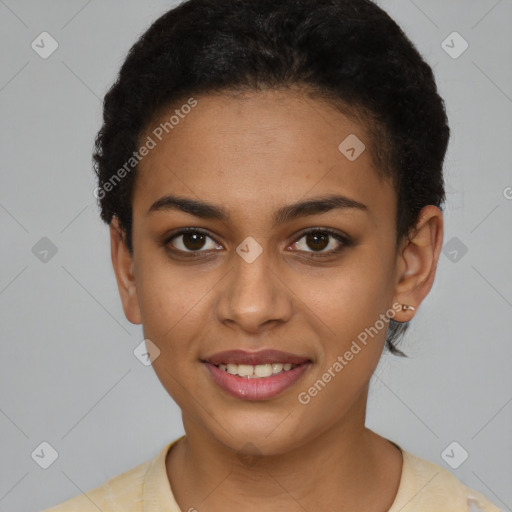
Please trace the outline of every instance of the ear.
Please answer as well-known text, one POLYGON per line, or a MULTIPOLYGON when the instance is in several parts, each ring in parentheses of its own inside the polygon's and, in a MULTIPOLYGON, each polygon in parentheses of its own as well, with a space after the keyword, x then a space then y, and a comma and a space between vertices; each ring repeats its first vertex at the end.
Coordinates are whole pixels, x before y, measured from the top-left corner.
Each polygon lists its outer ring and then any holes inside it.
MULTIPOLYGON (((444 229, 442 212, 436 206, 428 205, 421 210, 415 227, 409 237, 402 244, 398 255, 397 270, 397 278, 395 289, 394 301, 412 306, 417 310, 419 306, 429 292, 432 287, 443 242, 444 229)), ((397 322, 408 322, 415 314, 413 310, 399 311, 394 318, 397 322)))
POLYGON ((110 224, 111 258, 125 315, 128 320, 134 324, 141 324, 141 318, 134 275, 134 265, 132 257, 125 242, 125 234, 120 225, 117 217, 114 216, 110 224))

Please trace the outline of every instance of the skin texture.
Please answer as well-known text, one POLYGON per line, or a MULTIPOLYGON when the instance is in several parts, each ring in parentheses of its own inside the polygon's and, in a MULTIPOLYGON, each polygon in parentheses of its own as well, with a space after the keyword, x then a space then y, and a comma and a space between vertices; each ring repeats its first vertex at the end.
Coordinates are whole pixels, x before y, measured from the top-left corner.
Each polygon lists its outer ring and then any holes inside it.
MULTIPOLYGON (((396 194, 390 182, 380 181, 373 167, 365 127, 326 104, 298 92, 269 90, 242 94, 220 94, 197 97, 198 104, 139 164, 133 200, 133 260, 128 252, 116 219, 110 224, 112 259, 124 311, 130 322, 143 325, 144 336, 157 345, 161 355, 152 363, 159 380, 181 409, 186 436, 167 454, 167 472, 176 500, 183 511, 193 507, 199 511, 243 510, 346 510, 385 511, 391 506, 400 483, 402 455, 391 443, 364 426, 368 386, 385 344, 385 327, 306 405, 297 400, 298 393, 308 390, 366 328, 372 326, 396 302, 419 306, 432 287, 443 238, 443 213, 433 205, 423 208, 414 232, 397 247, 395 243, 396 194), (219 351, 238 348, 251 351, 269 348, 306 356, 313 363, 299 381, 276 397, 258 402, 238 399, 225 393, 213 381, 201 360, 219 351), (283 205, 337 193, 366 204, 368 210, 337 209, 272 226, 272 213, 283 205), (178 210, 147 212, 152 204, 166 194, 206 201, 227 208, 231 217, 226 221, 200 218, 178 210), (354 241, 335 255, 315 259, 311 256, 343 245, 331 236, 320 246, 302 233, 306 228, 329 228, 346 234, 354 241), (191 252, 195 246, 204 251, 196 259, 181 257, 164 247, 165 237, 186 226, 209 231, 202 246, 179 235, 166 246, 191 252), (337 147, 350 134, 355 134, 368 147, 355 161, 349 161, 337 147), (248 264, 235 250, 247 236, 253 237, 264 250, 256 260, 248 264)), ((393 317, 400 322, 411 320, 415 311, 400 311, 393 317)), ((169 118, 172 108, 152 125, 169 118)))

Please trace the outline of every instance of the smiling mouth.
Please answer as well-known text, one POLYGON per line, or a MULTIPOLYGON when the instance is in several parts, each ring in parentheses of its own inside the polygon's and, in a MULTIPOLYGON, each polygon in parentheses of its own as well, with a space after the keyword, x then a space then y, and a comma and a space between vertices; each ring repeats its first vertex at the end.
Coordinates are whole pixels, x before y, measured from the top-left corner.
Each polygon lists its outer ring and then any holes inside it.
POLYGON ((256 379, 265 378, 283 373, 291 370, 300 365, 289 363, 271 363, 254 365, 246 364, 235 364, 231 363, 225 364, 214 365, 220 369, 231 375, 248 378, 249 379, 256 379))
POLYGON ((311 366, 311 360, 304 360, 296 363, 267 362, 254 365, 250 364, 222 363, 203 362, 214 382, 225 392, 237 398, 247 400, 266 400, 276 397, 295 384, 311 366))
POLYGON ((293 354, 273 349, 264 349, 256 352, 234 349, 215 353, 200 360, 216 385, 225 392, 237 398, 247 400, 266 400, 276 397, 295 384, 308 370, 312 364, 311 359, 306 355, 293 354))

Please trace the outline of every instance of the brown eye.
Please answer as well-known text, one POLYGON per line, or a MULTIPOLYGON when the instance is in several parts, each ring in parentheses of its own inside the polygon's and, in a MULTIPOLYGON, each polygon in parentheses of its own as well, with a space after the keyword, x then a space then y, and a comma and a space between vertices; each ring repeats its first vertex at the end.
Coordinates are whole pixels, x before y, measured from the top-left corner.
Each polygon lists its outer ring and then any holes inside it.
POLYGON ((205 243, 206 236, 201 233, 187 233, 182 235, 182 243, 187 249, 192 250, 198 250, 202 249, 205 243))
POLYGON ((306 235, 306 243, 308 246, 316 251, 320 251, 324 249, 328 246, 329 242, 329 238, 330 236, 320 232, 316 232, 314 233, 310 233, 306 235))
POLYGON ((327 229, 322 229, 316 228, 303 233, 302 236, 292 245, 301 252, 305 252, 314 257, 319 257, 332 255, 341 251, 343 248, 351 245, 351 241, 348 237, 327 229))
POLYGON ((207 233, 197 229, 185 229, 177 233, 165 241, 165 245, 170 246, 171 249, 180 252, 204 252, 221 248, 207 233))

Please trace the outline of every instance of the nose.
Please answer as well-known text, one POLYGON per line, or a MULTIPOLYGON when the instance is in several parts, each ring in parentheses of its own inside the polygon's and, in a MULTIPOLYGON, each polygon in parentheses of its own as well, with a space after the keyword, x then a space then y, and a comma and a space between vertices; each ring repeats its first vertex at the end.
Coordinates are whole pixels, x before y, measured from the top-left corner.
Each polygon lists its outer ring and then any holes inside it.
POLYGON ((237 253, 233 253, 233 261, 231 269, 219 291, 219 297, 215 307, 218 320, 227 325, 234 326, 248 333, 258 334, 288 321, 292 315, 293 311, 292 291, 283 281, 283 277, 279 275, 279 271, 272 262, 267 250, 263 249, 262 253, 252 262, 247 261, 237 253))

